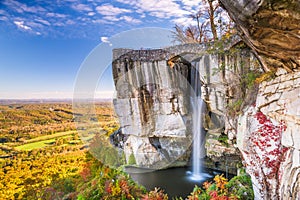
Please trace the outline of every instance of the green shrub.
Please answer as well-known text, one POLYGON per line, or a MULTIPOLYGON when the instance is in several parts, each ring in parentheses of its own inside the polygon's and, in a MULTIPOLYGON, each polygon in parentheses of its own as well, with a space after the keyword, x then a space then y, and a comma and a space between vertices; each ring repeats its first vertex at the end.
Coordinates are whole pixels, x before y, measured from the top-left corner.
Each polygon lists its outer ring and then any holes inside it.
POLYGON ((192 193, 188 196, 187 200, 199 200, 197 199, 206 200, 218 199, 237 200, 239 199, 244 200, 250 200, 254 199, 254 194, 253 192, 251 179, 246 173, 242 173, 242 174, 233 178, 228 182, 228 180, 222 175, 216 175, 214 178, 214 182, 207 182, 207 181, 203 184, 203 188, 196 186, 195 187, 192 193))
POLYGON ((128 160, 128 164, 131 165, 135 165, 136 163, 136 161, 133 153, 131 154, 130 155, 128 160))
POLYGON ((230 193, 234 194, 240 199, 246 200, 250 200, 254 199, 254 193, 253 191, 251 177, 243 171, 240 172, 242 173, 238 176, 233 177, 228 183, 226 186, 228 189, 230 193))
POLYGON ((228 136, 224 134, 221 134, 218 138, 218 140, 219 142, 227 147, 229 146, 228 141, 228 136))

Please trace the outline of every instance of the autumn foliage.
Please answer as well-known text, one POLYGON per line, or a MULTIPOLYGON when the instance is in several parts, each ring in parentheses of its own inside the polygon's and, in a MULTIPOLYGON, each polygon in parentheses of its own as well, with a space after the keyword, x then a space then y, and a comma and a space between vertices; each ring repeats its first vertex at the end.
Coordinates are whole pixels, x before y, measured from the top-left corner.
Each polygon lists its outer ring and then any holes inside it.
POLYGON ((196 185, 193 191, 187 198, 189 200, 228 200, 249 199, 249 200, 254 198, 253 193, 251 181, 250 177, 245 173, 244 173, 239 176, 234 177, 234 178, 229 181, 222 175, 217 175, 213 178, 213 182, 209 182, 209 181, 204 182, 202 188, 197 186, 196 185))

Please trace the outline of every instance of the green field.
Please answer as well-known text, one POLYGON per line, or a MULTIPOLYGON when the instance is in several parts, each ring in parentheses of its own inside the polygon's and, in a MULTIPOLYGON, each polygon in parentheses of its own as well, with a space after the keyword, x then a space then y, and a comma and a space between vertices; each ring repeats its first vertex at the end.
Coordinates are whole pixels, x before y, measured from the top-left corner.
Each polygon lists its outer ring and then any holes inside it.
POLYGON ((41 148, 48 146, 57 140, 55 139, 49 139, 51 140, 47 140, 36 142, 30 143, 22 145, 16 147, 17 150, 24 150, 29 151, 34 149, 41 148))
POLYGON ((30 143, 42 141, 51 139, 64 136, 69 135, 76 133, 76 131, 67 131, 63 132, 60 132, 49 135, 42 136, 31 139, 25 141, 25 143, 30 143))
POLYGON ((76 131, 67 131, 65 132, 60 132, 50 135, 42 136, 32 139, 25 141, 26 144, 21 145, 14 147, 18 150, 23 150, 27 151, 39 148, 41 148, 49 146, 56 142, 57 139, 62 138, 67 138, 71 137, 71 135, 76 133, 76 131))
MULTIPOLYGON (((84 130, 77 131, 72 112, 72 104, 69 102, 54 103, 10 104, 6 105, 0 103, 0 200, 5 199, 64 199, 68 194, 73 195, 85 190, 81 186, 93 178, 92 169, 92 165, 98 166, 95 170, 102 170, 100 163, 87 152, 88 148, 83 148, 92 141, 95 135, 102 133, 104 134, 113 132, 118 126, 117 122, 112 116, 113 111, 110 103, 100 103, 96 105, 97 123, 90 123, 86 125, 84 130), (89 161, 93 158, 93 162, 89 161)), ((76 199, 72 197, 67 199, 76 199)))

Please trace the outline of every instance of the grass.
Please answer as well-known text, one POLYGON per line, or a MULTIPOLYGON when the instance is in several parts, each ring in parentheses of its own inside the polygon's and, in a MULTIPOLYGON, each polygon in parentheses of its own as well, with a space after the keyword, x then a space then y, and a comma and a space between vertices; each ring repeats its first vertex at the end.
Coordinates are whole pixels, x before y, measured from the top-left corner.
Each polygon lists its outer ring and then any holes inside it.
MULTIPOLYGON (((53 143, 55 143, 57 139, 62 138, 68 138, 73 137, 70 135, 77 133, 77 131, 67 131, 65 132, 60 132, 49 135, 42 136, 38 137, 28 140, 25 141, 25 144, 20 145, 15 147, 17 150, 24 151, 29 151, 35 149, 42 148, 53 145, 53 143)), ((80 138, 82 139, 80 140, 73 140, 69 141, 69 145, 72 145, 80 143, 81 140, 82 140, 88 142, 86 141, 90 141, 95 135, 96 134, 88 134, 80 138)), ((90 131, 89 129, 86 131, 90 131)))
POLYGON ((28 140, 25 141, 25 143, 30 143, 42 141, 51 139, 64 136, 69 135, 76 133, 76 131, 67 131, 65 132, 60 132, 49 135, 42 136, 38 137, 28 140))
POLYGON ((59 138, 68 138, 72 136, 69 136, 77 131, 68 131, 66 132, 61 132, 50 135, 45 136, 41 136, 30 140, 25 141, 28 143, 14 147, 18 150, 25 151, 29 151, 34 149, 43 148, 51 145, 59 138))
POLYGON ((48 139, 50 140, 46 140, 35 142, 30 143, 22 145, 15 147, 17 150, 29 151, 34 149, 41 148, 48 146, 50 145, 48 144, 51 144, 57 140, 55 139, 48 139))

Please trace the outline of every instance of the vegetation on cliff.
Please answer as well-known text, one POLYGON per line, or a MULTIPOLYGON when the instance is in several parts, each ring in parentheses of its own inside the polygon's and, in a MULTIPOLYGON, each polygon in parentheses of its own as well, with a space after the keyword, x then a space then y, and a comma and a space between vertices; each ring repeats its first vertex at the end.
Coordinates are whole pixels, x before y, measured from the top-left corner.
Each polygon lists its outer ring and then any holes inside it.
POLYGON ((238 176, 236 176, 229 181, 222 175, 216 175, 213 180, 213 182, 208 182, 208 181, 204 183, 202 188, 197 186, 196 185, 193 191, 187 198, 189 200, 236 200, 240 199, 245 200, 250 200, 254 199, 254 196, 252 188, 251 178, 244 171, 238 176))

